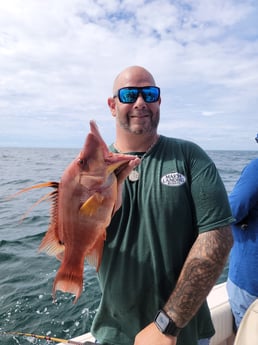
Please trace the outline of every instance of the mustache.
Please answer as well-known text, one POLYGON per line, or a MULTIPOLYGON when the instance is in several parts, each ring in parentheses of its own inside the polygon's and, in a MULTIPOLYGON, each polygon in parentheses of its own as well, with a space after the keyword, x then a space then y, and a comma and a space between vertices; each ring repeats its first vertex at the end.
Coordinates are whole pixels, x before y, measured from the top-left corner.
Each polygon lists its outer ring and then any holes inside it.
POLYGON ((147 110, 133 110, 128 113, 129 117, 137 117, 135 116, 140 117, 148 116, 152 117, 153 115, 153 113, 151 111, 147 110))

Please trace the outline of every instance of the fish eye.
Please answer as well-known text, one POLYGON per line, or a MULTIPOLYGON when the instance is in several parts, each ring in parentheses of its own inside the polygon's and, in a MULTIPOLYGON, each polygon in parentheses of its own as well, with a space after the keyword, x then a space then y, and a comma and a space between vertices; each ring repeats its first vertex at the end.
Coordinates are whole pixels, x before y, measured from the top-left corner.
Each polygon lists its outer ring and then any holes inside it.
POLYGON ((78 166, 80 170, 87 171, 88 169, 88 163, 87 159, 83 158, 78 158, 77 163, 78 166))
POLYGON ((78 164, 82 166, 83 164, 84 166, 85 160, 80 158, 79 158, 77 162, 78 162, 78 164))

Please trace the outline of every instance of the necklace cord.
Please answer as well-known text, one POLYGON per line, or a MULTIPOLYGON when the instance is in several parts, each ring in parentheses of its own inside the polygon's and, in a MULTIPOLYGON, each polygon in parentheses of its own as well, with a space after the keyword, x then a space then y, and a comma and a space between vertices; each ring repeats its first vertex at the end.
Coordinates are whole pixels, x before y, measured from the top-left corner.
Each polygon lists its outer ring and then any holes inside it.
MULTIPOLYGON (((131 182, 135 182, 139 180, 140 176, 140 174, 138 170, 137 171, 138 166, 131 171, 128 177, 128 178, 131 182)), ((147 149, 144 154, 140 157, 142 163, 146 156, 149 152, 155 145, 159 139, 159 134, 147 149)), ((118 144, 113 143, 114 148, 118 151, 118 153, 122 154, 125 152, 120 151, 117 145, 118 144)))

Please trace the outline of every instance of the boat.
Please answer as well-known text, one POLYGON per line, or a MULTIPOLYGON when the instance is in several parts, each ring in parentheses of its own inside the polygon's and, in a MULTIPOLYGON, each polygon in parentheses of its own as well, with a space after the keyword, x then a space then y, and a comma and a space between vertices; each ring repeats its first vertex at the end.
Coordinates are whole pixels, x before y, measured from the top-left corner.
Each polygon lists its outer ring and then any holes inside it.
MULTIPOLYGON (((211 339, 210 345, 234 345, 235 335, 233 329, 233 318, 228 300, 228 297, 226 287, 226 282, 215 285, 208 296, 207 301, 210 309, 213 322, 215 329, 215 335, 211 339)), ((94 338, 89 332, 70 340, 77 342, 87 345, 95 342, 94 338)), ((59 343, 59 345, 65 345, 65 343, 59 343)))
POLYGON ((233 328, 233 317, 229 303, 227 291, 226 286, 226 282, 214 286, 207 298, 208 305, 211 311, 211 315, 215 330, 215 335, 211 339, 210 345, 233 345, 234 343, 235 336, 233 328))
POLYGON ((255 140, 258 144, 258 132, 255 138, 255 140))

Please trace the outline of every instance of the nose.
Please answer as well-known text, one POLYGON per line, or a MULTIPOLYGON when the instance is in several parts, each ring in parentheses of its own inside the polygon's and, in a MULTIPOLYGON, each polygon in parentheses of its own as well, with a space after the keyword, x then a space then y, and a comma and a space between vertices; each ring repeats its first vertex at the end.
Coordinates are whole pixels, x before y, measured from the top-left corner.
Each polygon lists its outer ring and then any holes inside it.
POLYGON ((139 94, 134 104, 135 107, 146 107, 146 102, 145 102, 141 92, 139 92, 139 94))

